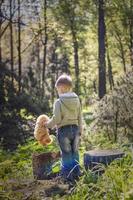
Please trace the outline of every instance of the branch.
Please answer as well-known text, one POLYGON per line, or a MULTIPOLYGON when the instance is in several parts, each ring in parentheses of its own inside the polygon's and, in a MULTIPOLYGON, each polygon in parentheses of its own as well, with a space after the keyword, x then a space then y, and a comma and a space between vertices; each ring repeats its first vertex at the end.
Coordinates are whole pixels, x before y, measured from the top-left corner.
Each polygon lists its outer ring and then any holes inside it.
MULTIPOLYGON (((8 18, 1 13, 0 14, 1 14, 0 17, 4 18, 6 22, 7 19, 9 21, 7 25, 1 33, 0 36, 0 40, 7 29, 10 24, 11 22, 12 24, 12 19, 17 10, 18 10, 19 6, 14 10, 14 11, 10 17, 11 18, 8 18)), ((25 0, 22 0, 20 4, 24 1, 25 0)), ((26 25, 24 23, 21 25, 26 25)), ((15 21, 14 23, 16 23, 15 21)), ((18 22, 17 21, 17 23, 18 23, 18 22)))

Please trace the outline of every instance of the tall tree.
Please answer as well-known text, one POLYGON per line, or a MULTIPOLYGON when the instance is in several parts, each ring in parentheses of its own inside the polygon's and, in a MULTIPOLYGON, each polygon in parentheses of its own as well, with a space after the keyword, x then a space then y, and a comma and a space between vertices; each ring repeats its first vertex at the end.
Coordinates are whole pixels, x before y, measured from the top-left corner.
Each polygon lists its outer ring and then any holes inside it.
POLYGON ((113 25, 112 31, 110 32, 113 32, 118 45, 117 45, 119 53, 119 55, 117 55, 121 58, 123 65, 124 72, 127 72, 127 70, 130 62, 132 67, 133 65, 133 0, 125 0, 117 1, 119 0, 115 0, 113 1, 108 1, 109 6, 108 7, 109 18, 111 22, 111 25, 113 25), (111 6, 111 10, 110 8, 111 6))
POLYGON ((14 67, 14 59, 13 56, 14 58, 14 53, 13 38, 13 31, 12 16, 13 4, 13 0, 10 0, 10 55, 11 69, 12 84, 13 87, 13 81, 14 67))
POLYGON ((109 49, 107 49, 107 54, 108 68, 108 75, 110 87, 111 91, 114 86, 114 82, 112 70, 112 65, 109 52, 109 49))
POLYGON ((102 98, 106 93, 106 71, 105 54, 105 36, 106 32, 105 21, 105 4, 104 0, 99 0, 98 3, 98 13, 99 17, 98 22, 98 38, 99 50, 98 48, 99 54, 98 60, 99 62, 99 86, 98 90, 99 88, 98 95, 99 93, 99 98, 102 98))
POLYGON ((114 24, 114 26, 115 38, 118 43, 117 48, 119 52, 119 57, 121 58, 123 66, 123 70, 125 74, 127 70, 126 67, 126 62, 125 55, 126 57, 125 52, 125 50, 123 42, 122 34, 118 28, 117 25, 114 24))
POLYGON ((78 95, 80 92, 80 80, 79 57, 79 39, 80 41, 79 33, 81 34, 85 29, 87 23, 87 19, 86 10, 84 9, 82 9, 82 4, 80 0, 63 0, 65 1, 59 0, 59 4, 58 2, 57 7, 56 19, 60 21, 62 26, 63 29, 64 27, 65 32, 69 32, 67 33, 71 36, 71 40, 73 51, 74 64, 75 76, 75 90, 78 95))
POLYGON ((37 68, 36 73, 37 71, 38 85, 39 89, 41 89, 41 69, 40 56, 40 43, 38 39, 36 46, 37 52, 36 50, 37 58, 37 68))
POLYGON ((130 39, 130 43, 129 47, 130 51, 131 65, 133 68, 133 0, 130 0, 130 8, 129 23, 129 29, 130 39))
POLYGON ((18 69, 19 83, 19 93, 21 90, 21 79, 22 67, 21 52, 21 4, 20 0, 18 0, 18 69))
POLYGON ((110 51, 108 43, 108 37, 106 33, 106 51, 107 53, 106 52, 107 56, 108 72, 108 76, 110 88, 112 91, 112 89, 114 86, 114 81, 112 69, 112 64, 110 55, 110 51))
POLYGON ((47 32, 47 0, 44 0, 44 41, 43 46, 44 44, 43 57, 43 63, 42 78, 42 82, 43 96, 44 94, 44 90, 45 90, 44 86, 45 76, 46 66, 46 62, 47 48, 48 35, 47 32))
MULTIPOLYGON (((0 2, 0 36, 1 36, 2 30, 2 3, 5 1, 3 0, 0 2)), ((0 38, 0 62, 2 62, 2 50, 1 41, 1 37, 0 38)))

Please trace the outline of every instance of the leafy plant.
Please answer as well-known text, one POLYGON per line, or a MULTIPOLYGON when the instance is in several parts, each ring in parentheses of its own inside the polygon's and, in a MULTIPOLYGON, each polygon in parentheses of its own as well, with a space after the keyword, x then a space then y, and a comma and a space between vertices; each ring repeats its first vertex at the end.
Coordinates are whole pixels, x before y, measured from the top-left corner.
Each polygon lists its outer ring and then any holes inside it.
POLYGON ((72 195, 65 198, 67 200, 78 200, 82 199, 87 200, 100 200, 104 199, 111 200, 109 199, 116 200, 124 199, 127 200, 131 200, 133 197, 133 189, 132 191, 133 185, 133 160, 132 153, 130 152, 124 156, 122 159, 114 160, 106 169, 103 175, 102 176, 98 176, 96 180, 94 177, 96 176, 92 176, 92 174, 89 170, 80 180, 75 189, 73 194, 72 195))

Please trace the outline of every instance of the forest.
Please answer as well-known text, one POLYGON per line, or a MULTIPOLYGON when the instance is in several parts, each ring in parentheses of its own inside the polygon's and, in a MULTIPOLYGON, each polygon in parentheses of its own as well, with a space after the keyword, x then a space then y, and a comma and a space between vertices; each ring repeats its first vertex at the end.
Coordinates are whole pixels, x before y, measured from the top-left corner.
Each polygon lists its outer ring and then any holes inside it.
MULTIPOLYGON (((133 0, 27 0, 0 0, 0 200, 49 200, 55 199, 69 200, 104 200, 133 200, 133 0), (79 97, 82 109, 83 123, 83 134, 81 135, 79 151, 80 155, 80 163, 83 174, 70 191, 65 184, 58 184, 55 178, 48 180, 38 180, 33 177, 33 155, 36 154, 58 152, 59 148, 55 131, 51 129, 52 144, 45 146, 38 143, 34 136, 34 130, 37 117, 44 113, 51 118, 53 114, 53 105, 58 96, 55 86, 57 78, 63 74, 67 74, 72 77, 73 85, 73 90, 79 97), (96 169, 86 169, 84 165, 85 153, 92 150, 101 151, 121 151, 123 154, 122 158, 114 159, 109 165, 99 164, 96 169), (99 173, 100 170, 105 172, 99 173)), ((60 171, 60 159, 53 163, 51 170, 53 174, 60 171)))

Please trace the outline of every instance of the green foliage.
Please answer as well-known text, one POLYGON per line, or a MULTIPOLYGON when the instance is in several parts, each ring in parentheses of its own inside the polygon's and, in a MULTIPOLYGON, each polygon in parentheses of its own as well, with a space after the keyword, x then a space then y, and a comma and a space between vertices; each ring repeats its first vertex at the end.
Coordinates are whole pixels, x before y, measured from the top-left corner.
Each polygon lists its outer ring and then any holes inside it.
MULTIPOLYGON (((35 152, 39 152, 37 153, 56 151, 58 150, 58 145, 57 147, 55 138, 53 138, 54 142, 54 144, 44 147, 36 142, 30 140, 24 145, 19 145, 16 151, 14 152, 9 152, 2 150, 0 150, 0 161, 1 165, 0 170, 0 199, 5 200, 16 200, 16 197, 18 200, 22 200, 23 196, 21 192, 21 189, 27 185, 28 185, 30 181, 34 184, 34 180, 32 170, 32 154, 35 152), (20 193, 19 191, 15 192, 16 189, 20 189, 20 193)), ((52 166, 52 170, 55 174, 59 169, 60 164, 58 163, 54 163, 56 164, 52 166)), ((37 198, 33 196, 30 200, 36 200, 37 198)))
POLYGON ((78 200, 82 199, 87 200, 85 199, 95 200, 100 200, 104 199, 111 200, 109 199, 116 200, 124 199, 127 200, 131 200, 133 197, 133 189, 132 191, 133 185, 133 160, 132 153, 129 152, 126 156, 121 159, 113 161, 105 170, 104 174, 103 175, 96 178, 90 171, 86 172, 86 173, 77 184, 77 186, 75 189, 74 193, 70 196, 65 198, 65 199, 70 200, 78 200))
MULTIPOLYGON (((131 200, 133 196, 133 190, 132 192, 133 182, 133 161, 132 152, 127 151, 124 158, 113 161, 108 167, 102 166, 100 167, 106 171, 100 176, 96 175, 92 170, 85 171, 83 167, 84 174, 77 183, 75 188, 71 196, 68 195, 62 198, 69 200, 91 199, 91 200, 95 199, 96 200, 103 199, 106 197, 107 200, 110 200, 112 197, 111 195, 113 194, 113 200, 118 200, 123 198, 126 200, 131 200)), ((7 198, 11 200, 14 193, 13 187, 21 188, 22 180, 29 180, 33 178, 32 171, 32 165, 31 161, 33 152, 41 152, 39 153, 46 152, 57 151, 58 147, 57 148, 56 142, 52 145, 44 147, 35 142, 29 140, 28 144, 21 146, 19 145, 18 149, 14 152, 6 154, 8 152, 1 150, 0 153, 0 160, 1 164, 0 173, 0 182, 4 183, 0 188, 0 192, 3 196, 3 199, 9 197, 7 198), (19 180, 15 183, 9 180, 19 180), (3 192, 8 190, 9 191, 5 193, 3 192)), ((60 167, 60 162, 56 162, 52 168, 53 172, 57 172, 60 167)), ((106 139, 102 136, 100 140, 101 140, 101 144, 106 143, 106 139)), ((18 199, 22 198, 18 191, 17 193, 18 199)), ((97 141, 98 137, 94 139, 97 141)))
MULTIPOLYGON (((3 179, 16 178, 21 179, 22 177, 25 178, 32 177, 32 154, 35 152, 40 152, 38 153, 47 152, 57 151, 58 147, 57 147, 55 139, 53 137, 54 141, 54 144, 43 147, 43 146, 38 144, 38 142, 30 141, 30 140, 24 145, 19 145, 16 151, 11 153, 6 154, 8 153, 7 152, 3 150, 0 151, 0 160, 1 164, 0 173, 0 177, 3 179)), ((54 167, 59 167, 58 162, 56 166, 53 166, 53 170, 57 170, 56 168, 54 169, 54 167)))
POLYGON ((117 143, 113 143, 112 141, 108 139, 106 132, 104 133, 105 132, 100 132, 96 134, 90 134, 88 138, 91 143, 93 146, 93 148, 108 149, 120 148, 120 145, 122 144, 117 143))
MULTIPOLYGON (((25 22, 25 18, 30 14, 23 18, 23 12, 21 18, 25 25, 21 27, 21 37, 22 55, 21 93, 19 92, 18 87, 19 78, 16 72, 19 45, 16 39, 16 23, 12 23, 13 32, 13 38, 11 38, 11 32, 5 27, 8 19, 2 20, 2 33, 4 28, 5 32, 0 39, 0 49, 2 57, 0 61, 0 144, 6 151, 0 149, 0 156, 1 166, 0 170, 0 190, 2 190, 2 200, 11 200, 21 199, 21 194, 12 194, 12 184, 7 184, 7 180, 14 178, 19 179, 28 178, 32 177, 32 167, 31 158, 33 151, 42 152, 53 151, 58 148, 55 144, 44 148, 36 142, 30 141, 23 146, 30 134, 28 133, 33 133, 34 120, 34 116, 43 113, 47 113, 51 112, 49 104, 52 105, 56 94, 54 90, 55 79, 63 72, 70 73, 75 83, 75 72, 74 61, 75 53, 73 50, 76 38, 78 48, 79 66, 80 76, 79 74, 81 98, 83 106, 87 106, 93 104, 93 100, 97 98, 98 82, 97 78, 98 56, 98 36, 97 28, 98 16, 97 1, 81 0, 56 0, 47 1, 46 10, 44 8, 44 1, 40 3, 41 12, 37 12, 37 8, 35 5, 37 21, 31 20, 30 23, 25 22), (44 53, 46 53, 45 79, 43 83, 42 78, 44 59, 44 53), (9 38, 13 39, 13 49, 10 49, 9 38), (14 60, 14 71, 12 75, 10 66, 14 60), (2 59, 8 63, 8 67, 1 63, 2 59), (48 43, 45 45, 45 39, 48 35, 48 43), (13 61, 9 60, 13 52, 13 61), (9 189, 8 193, 5 193, 7 185, 9 189), (15 153, 10 150, 15 150, 18 147, 15 153), (1 183, 4 179, 5 181, 2 186, 1 183), (46 14, 46 19, 44 19, 44 14, 46 14), (12 85, 12 76, 14 80, 12 85)), ((86 122, 86 132, 82 140, 81 157, 85 150, 95 149, 100 148, 100 149, 121 148, 121 143, 126 142, 127 138, 132 141, 133 124, 132 97, 133 92, 132 88, 132 73, 130 78, 127 73, 126 79, 117 82, 112 93, 107 95, 99 104, 99 108, 97 110, 96 121, 94 122, 93 110, 87 110, 84 114, 84 118, 86 122), (114 140, 118 140, 120 144, 114 142, 114 140), (87 126, 92 125, 92 130, 87 126), (98 124, 100 130, 98 130, 96 124, 98 124)), ((131 68, 132 58, 132 0, 112 1, 106 0, 105 4, 106 42, 106 49, 110 56, 110 64, 112 68, 112 74, 115 82, 119 74, 127 72, 131 68)), ((120 161, 115 161, 109 166, 101 177, 97 177, 91 171, 85 172, 85 176, 78 182, 74 194, 67 198, 75 200, 82 199, 111 200, 124 199, 129 200, 133 199, 132 154, 124 158, 120 161)), ((109 70, 107 67, 107 93, 110 89, 109 80, 109 70)), ((57 163, 53 167, 53 172, 57 172, 61 164, 57 163)), ((3 16, 10 11, 10 6, 1 11, 3 16)), ((34 8, 35 1, 31 3, 34 8)), ((11 10, 14 12, 15 5, 11 10)))
POLYGON ((95 118, 94 123, 92 126, 93 130, 97 129, 97 131, 103 129, 104 132, 106 132, 109 139, 116 142, 117 139, 122 138, 122 136, 128 137, 128 139, 132 142, 133 137, 132 132, 133 134, 133 112, 132 108, 133 100, 133 73, 131 72, 130 72, 125 75, 119 78, 117 82, 117 84, 110 94, 105 95, 105 96, 98 104, 95 110, 94 117, 95 118))
POLYGON ((84 119, 87 125, 89 125, 93 120, 93 113, 91 112, 84 112, 84 119))
POLYGON ((36 114, 38 115, 42 113, 42 109, 46 114, 48 112, 49 106, 48 101, 44 98, 41 102, 41 99, 37 100, 34 95, 32 96, 28 94, 27 95, 26 88, 21 94, 18 90, 18 78, 15 74, 14 77, 14 85, 11 80, 12 76, 12 75, 10 71, 5 64, 1 63, 0 62, 0 67, 1 71, 0 76, 0 114, 1 112, 0 119, 0 133, 1 131, 0 139, 0 143, 4 149, 16 150, 18 144, 24 144, 29 136, 30 136, 30 132, 33 132, 33 128, 34 116, 36 114), (36 99, 36 104, 35 102, 36 99))

